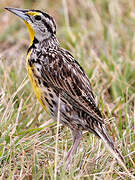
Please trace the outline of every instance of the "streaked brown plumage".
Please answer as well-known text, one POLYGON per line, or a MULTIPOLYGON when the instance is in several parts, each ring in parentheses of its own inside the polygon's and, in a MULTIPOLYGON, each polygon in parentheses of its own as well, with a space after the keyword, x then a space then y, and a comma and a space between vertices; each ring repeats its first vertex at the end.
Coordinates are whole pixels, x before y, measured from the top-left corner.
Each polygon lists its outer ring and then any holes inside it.
POLYGON ((80 142, 82 137, 82 131, 87 130, 93 133, 102 139, 112 152, 116 154, 116 158, 120 158, 123 162, 123 157, 115 147, 113 142, 109 136, 106 129, 104 121, 95 101, 95 98, 92 91, 89 80, 86 74, 82 68, 70 53, 66 49, 61 48, 56 37, 56 26, 54 21, 52 17, 47 14, 42 12, 38 10, 23 10, 11 8, 6 9, 10 11, 21 17, 25 22, 29 30, 31 38, 31 44, 29 48, 26 62, 28 73, 34 89, 36 95, 42 106, 50 112, 54 119, 57 119, 58 105, 58 100, 60 95, 60 122, 64 125, 68 126, 71 130, 73 135, 73 145, 70 150, 67 157, 67 166, 69 166, 80 142))

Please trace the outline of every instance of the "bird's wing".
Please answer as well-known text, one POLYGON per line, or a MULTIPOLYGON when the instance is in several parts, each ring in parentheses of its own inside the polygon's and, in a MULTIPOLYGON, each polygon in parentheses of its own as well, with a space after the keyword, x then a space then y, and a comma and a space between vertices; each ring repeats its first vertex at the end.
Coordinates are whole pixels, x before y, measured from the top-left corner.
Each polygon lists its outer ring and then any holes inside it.
POLYGON ((60 52, 54 51, 47 55, 42 67, 42 76, 44 81, 45 81, 55 88, 61 91, 62 95, 66 97, 70 97, 69 99, 73 100, 73 101, 75 105, 78 109, 82 109, 85 112, 91 117, 101 123, 104 123, 102 116, 96 104, 94 96, 92 92, 92 91, 89 80, 87 76, 82 68, 69 52, 63 49, 59 49, 60 52))

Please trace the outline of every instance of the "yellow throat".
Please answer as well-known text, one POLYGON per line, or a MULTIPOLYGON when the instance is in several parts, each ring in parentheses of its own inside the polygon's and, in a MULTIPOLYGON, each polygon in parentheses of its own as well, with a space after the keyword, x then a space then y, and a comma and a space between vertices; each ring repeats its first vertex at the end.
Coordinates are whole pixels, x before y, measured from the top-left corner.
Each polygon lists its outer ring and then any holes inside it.
POLYGON ((24 21, 27 27, 30 37, 30 44, 31 46, 35 36, 35 31, 33 29, 30 24, 29 24, 25 21, 24 21))
MULTIPOLYGON (((30 36, 30 40, 31 40, 30 44, 31 46, 34 39, 35 35, 35 31, 33 29, 30 24, 25 21, 24 21, 26 25, 30 36)), ((36 15, 40 15, 41 14, 37 12, 33 12, 31 11, 26 14, 34 16, 36 15)))

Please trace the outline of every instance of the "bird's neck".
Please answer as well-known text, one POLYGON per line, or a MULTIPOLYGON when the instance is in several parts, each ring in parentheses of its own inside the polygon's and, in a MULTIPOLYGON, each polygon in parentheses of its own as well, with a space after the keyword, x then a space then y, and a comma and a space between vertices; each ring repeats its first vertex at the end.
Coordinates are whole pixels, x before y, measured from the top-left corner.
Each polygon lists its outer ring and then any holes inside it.
POLYGON ((34 38, 30 45, 30 46, 27 53, 29 53, 30 50, 34 48, 35 49, 43 49, 41 50, 48 49, 57 49, 59 45, 59 43, 56 37, 57 36, 51 36, 51 37, 47 39, 42 39, 44 40, 40 41, 35 37, 34 38))
POLYGON ((34 49, 38 47, 39 45, 39 41, 34 37, 33 41, 31 42, 27 52, 27 55, 29 53, 31 49, 34 49))
POLYGON ((54 49, 58 47, 59 45, 59 43, 56 37, 57 36, 52 36, 47 39, 43 39, 45 40, 39 42, 39 45, 41 49, 44 48, 42 49, 54 48, 54 49))

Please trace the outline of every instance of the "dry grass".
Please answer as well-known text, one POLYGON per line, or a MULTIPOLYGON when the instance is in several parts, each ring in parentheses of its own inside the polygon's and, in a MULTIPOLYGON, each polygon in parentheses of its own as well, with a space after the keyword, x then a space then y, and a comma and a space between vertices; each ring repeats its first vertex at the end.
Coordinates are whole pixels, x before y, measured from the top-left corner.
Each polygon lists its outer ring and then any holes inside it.
MULTIPOLYGON (((52 120, 43 110, 37 101, 26 76, 25 63, 26 52, 29 42, 28 34, 26 29, 22 22, 16 17, 1 9, 0 20, 1 27, 0 30, 0 173, 1 179, 54 179, 57 175, 56 179, 106 179, 131 179, 116 161, 108 152, 100 140, 93 135, 85 132, 83 138, 82 142, 74 158, 73 165, 70 172, 66 173, 64 159, 66 154, 72 143, 72 141, 69 129, 61 126, 58 133, 57 123, 52 120), (56 168, 60 166, 56 174, 56 168), (56 142, 58 142, 56 151, 56 142)), ((71 51, 76 58, 86 71, 91 81, 92 86, 98 101, 100 109, 105 118, 112 136, 125 158, 127 168, 131 174, 135 176, 135 57, 135 2, 132 0, 93 0, 76 0, 72 1, 68 0, 59 1, 53 0, 29 1, 23 0, 11 2, 7 0, 1 0, 1 7, 9 6, 13 7, 43 9, 53 15, 57 23, 57 35, 60 42, 63 47, 71 51)))

